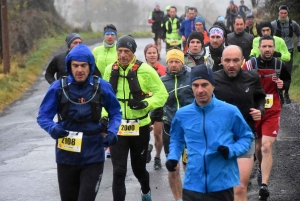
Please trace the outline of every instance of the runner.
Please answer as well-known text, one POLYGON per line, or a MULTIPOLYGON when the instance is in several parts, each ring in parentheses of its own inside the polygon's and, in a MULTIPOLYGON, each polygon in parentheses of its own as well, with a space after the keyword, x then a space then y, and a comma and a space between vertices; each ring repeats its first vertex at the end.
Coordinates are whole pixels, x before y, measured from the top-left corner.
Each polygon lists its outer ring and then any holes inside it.
MULTIPOLYGON (((254 122, 260 120, 264 113, 265 95, 257 72, 253 71, 245 71, 241 70, 241 66, 244 59, 242 55, 242 51, 239 46, 231 45, 224 49, 222 57, 222 62, 223 70, 220 70, 214 73, 215 83, 215 88, 214 93, 216 97, 221 100, 234 105, 238 107, 244 118, 254 134, 255 131, 254 122)), ((255 144, 253 140, 250 151, 237 158, 241 184, 235 187, 234 188, 234 196, 235 200, 240 200, 247 201, 247 188, 254 161, 255 144)))
POLYGON ((82 44, 74 47, 69 53, 66 58, 66 71, 69 77, 64 77, 52 83, 47 92, 40 106, 37 119, 38 124, 56 140, 56 157, 58 180, 61 199, 63 201, 75 200, 82 201, 94 201, 98 192, 102 177, 105 158, 104 148, 116 143, 118 138, 116 135, 122 118, 120 110, 120 105, 110 85, 105 81, 92 75, 95 68, 94 56, 87 46, 82 44), (103 106, 108 113, 109 121, 108 128, 102 123, 105 119, 101 119, 101 111, 103 106), (52 120, 57 113, 60 117, 60 121, 57 123, 52 120))
POLYGON ((168 94, 156 71, 147 64, 139 61, 134 54, 137 47, 135 40, 130 35, 124 35, 118 39, 117 46, 118 60, 106 68, 104 76, 104 80, 109 80, 113 88, 120 103, 122 112, 122 123, 118 133, 118 142, 113 146, 111 146, 111 156, 113 167, 113 183, 112 188, 114 201, 125 200, 126 194, 125 180, 127 171, 128 154, 130 153, 132 171, 137 179, 141 187, 141 197, 142 201, 151 201, 151 194, 149 173, 146 169, 147 152, 150 138, 150 130, 149 126, 151 121, 148 112, 163 107, 167 99, 168 94))

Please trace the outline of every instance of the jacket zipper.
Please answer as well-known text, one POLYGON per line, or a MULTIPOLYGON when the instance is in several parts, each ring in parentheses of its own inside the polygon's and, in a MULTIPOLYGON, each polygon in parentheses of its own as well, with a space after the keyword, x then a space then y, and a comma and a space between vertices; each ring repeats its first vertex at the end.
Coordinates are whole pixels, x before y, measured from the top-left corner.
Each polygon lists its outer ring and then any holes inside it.
POLYGON ((178 99, 177 86, 177 75, 175 75, 175 88, 174 86, 175 91, 174 91, 177 104, 177 111, 180 107, 180 104, 178 99))
POLYGON ((203 159, 204 164, 205 180, 205 188, 206 192, 205 190, 206 194, 208 192, 207 177, 206 162, 205 155, 206 157, 207 148, 208 144, 207 146, 207 139, 205 129, 205 113, 203 109, 202 108, 203 118, 203 131, 205 139, 206 145, 206 146, 203 159))

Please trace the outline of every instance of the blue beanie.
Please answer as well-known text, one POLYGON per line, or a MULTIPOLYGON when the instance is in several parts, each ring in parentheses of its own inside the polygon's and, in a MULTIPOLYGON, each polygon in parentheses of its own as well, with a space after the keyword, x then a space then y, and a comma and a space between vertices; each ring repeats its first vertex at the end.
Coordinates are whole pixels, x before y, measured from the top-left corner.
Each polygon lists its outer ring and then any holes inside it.
POLYGON ((205 28, 205 21, 203 17, 199 16, 195 18, 195 25, 197 21, 198 22, 201 22, 205 28))
POLYGON ((198 79, 205 79, 209 81, 214 87, 215 84, 214 77, 212 69, 203 64, 199 65, 198 65, 192 68, 191 69, 191 83, 198 79))

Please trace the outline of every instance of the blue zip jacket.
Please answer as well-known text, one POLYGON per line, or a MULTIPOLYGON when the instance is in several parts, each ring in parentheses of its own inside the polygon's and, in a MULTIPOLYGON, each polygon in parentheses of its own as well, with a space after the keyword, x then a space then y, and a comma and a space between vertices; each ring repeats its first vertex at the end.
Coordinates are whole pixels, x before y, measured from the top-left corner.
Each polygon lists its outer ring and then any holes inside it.
MULTIPOLYGON (((95 68, 95 63, 93 54, 86 45, 81 44, 74 47, 66 57, 66 65, 68 76, 68 81, 69 95, 71 99, 76 100, 79 98, 83 98, 88 101, 91 97, 94 83, 92 75, 95 68), (86 81, 80 83, 75 80, 71 72, 70 64, 72 60, 83 62, 88 62, 90 66, 90 73, 86 80, 86 81)), ((47 132, 50 134, 53 128, 59 124, 67 131, 75 131, 79 132, 100 130, 103 124, 90 121, 84 124, 79 124, 73 123, 67 120, 61 121, 57 123, 53 121, 54 116, 58 113, 60 102, 61 86, 60 79, 51 84, 40 106, 37 121, 40 126, 47 132)), ((67 151, 57 148, 57 139, 56 142, 56 161, 58 164, 79 165, 84 165, 99 162, 104 162, 105 158, 104 155, 103 138, 101 133, 93 135, 83 135, 82 142, 81 151, 80 153, 67 151)), ((121 121, 121 117, 120 106, 118 101, 110 84, 100 78, 99 78, 101 97, 101 111, 103 106, 109 114, 109 120, 108 133, 116 135, 121 121)), ((81 120, 92 119, 92 113, 90 104, 76 104, 70 103, 69 110, 67 116, 69 118, 77 120, 81 120)))
POLYGON ((188 161, 184 178, 183 188, 192 191, 203 193, 215 192, 230 188, 240 184, 239 173, 237 162, 237 157, 242 155, 250 149, 253 138, 252 132, 237 107, 219 100, 213 95, 211 102, 207 105, 203 107, 198 106, 195 101, 191 104, 181 108, 177 112, 172 122, 170 133, 171 138, 169 147, 170 151, 167 160, 179 160, 186 142, 188 157, 188 161), (229 147, 229 157, 226 161, 217 149, 221 145, 229 147))
POLYGON ((195 17, 192 21, 191 19, 186 19, 182 21, 181 28, 180 26, 178 33, 179 31, 180 36, 184 35, 186 37, 186 41, 187 40, 191 32, 195 31, 195 17), (193 29, 192 31, 192 27, 193 25, 193 29))

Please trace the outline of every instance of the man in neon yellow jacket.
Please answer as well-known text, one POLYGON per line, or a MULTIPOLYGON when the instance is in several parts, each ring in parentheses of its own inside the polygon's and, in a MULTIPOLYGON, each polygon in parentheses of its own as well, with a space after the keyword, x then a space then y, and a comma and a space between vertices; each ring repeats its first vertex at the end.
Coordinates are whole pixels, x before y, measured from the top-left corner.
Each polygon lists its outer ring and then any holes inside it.
POLYGON ((92 52, 95 58, 95 61, 96 65, 102 76, 104 75, 105 68, 110 64, 116 61, 117 59, 116 41, 117 37, 117 31, 116 27, 112 24, 109 24, 104 27, 104 40, 102 45, 94 48, 92 52))
POLYGON ((114 201, 125 200, 126 193, 125 184, 125 179, 126 175, 128 154, 130 149, 131 164, 132 169, 141 186, 141 199, 147 201, 151 201, 151 195, 149 178, 149 174, 146 169, 146 163, 147 153, 150 136, 150 130, 149 125, 151 121, 148 113, 152 110, 163 107, 168 97, 168 94, 165 87, 154 68, 137 60, 134 54, 137 46, 135 41, 130 35, 126 35, 119 38, 117 46, 118 59, 106 68, 103 78, 111 83, 121 106, 122 114, 122 122, 118 132, 118 143, 110 147, 112 163, 113 163, 113 184, 112 188, 114 201))
MULTIPOLYGON (((262 21, 259 25, 259 32, 260 36, 269 35, 273 36, 274 39, 275 41, 275 51, 273 55, 273 57, 276 57, 281 60, 285 62, 287 62, 290 60, 291 56, 286 45, 285 41, 281 38, 273 35, 273 31, 272 26, 270 21, 264 20, 266 21, 262 21)), ((255 39, 254 37, 252 48, 253 48, 250 53, 250 56, 254 57, 258 57, 260 54, 259 45, 259 41, 260 37, 256 37, 255 39)))

